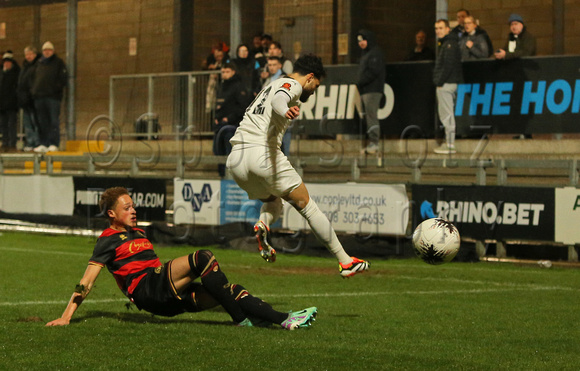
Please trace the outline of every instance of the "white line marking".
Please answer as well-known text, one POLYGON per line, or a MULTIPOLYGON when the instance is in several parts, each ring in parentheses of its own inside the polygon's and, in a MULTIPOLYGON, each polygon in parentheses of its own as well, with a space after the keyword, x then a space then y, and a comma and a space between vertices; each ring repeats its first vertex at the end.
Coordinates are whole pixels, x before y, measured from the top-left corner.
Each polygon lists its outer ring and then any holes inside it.
MULTIPOLYGON (((391 295, 434 295, 475 294, 496 293, 516 291, 571 291, 580 292, 580 289, 566 287, 538 286, 525 287, 527 286, 514 286, 513 287, 481 289, 447 290, 439 290, 427 291, 423 290, 415 291, 392 291, 370 292, 348 292, 326 293, 298 294, 254 294, 258 297, 272 298, 277 297, 299 298, 310 297, 347 297, 368 296, 391 295)), ((59 300, 53 301, 38 301, 16 302, 0 302, 0 306, 41 305, 66 305, 69 301, 59 300)), ((86 303, 93 303, 97 304, 104 303, 119 302, 130 301, 126 298, 112 298, 110 299, 102 299, 92 300, 88 299, 86 303)))
POLYGON ((26 249, 22 248, 2 247, 0 247, 0 251, 12 251, 16 252, 37 253, 43 253, 47 254, 64 255, 85 256, 89 259, 91 253, 87 252, 88 253, 74 252, 68 252, 62 251, 48 250, 26 249))

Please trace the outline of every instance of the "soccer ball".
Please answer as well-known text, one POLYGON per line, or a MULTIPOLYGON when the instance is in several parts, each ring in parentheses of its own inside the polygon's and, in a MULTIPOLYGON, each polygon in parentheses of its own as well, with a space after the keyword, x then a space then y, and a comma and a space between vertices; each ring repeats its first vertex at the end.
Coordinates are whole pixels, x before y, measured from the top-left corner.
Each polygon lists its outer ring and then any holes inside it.
POLYGON ((456 255, 460 247, 460 236, 456 227, 450 222, 441 218, 433 218, 424 221, 418 225, 413 234, 412 239, 414 249, 418 256, 427 263, 435 265, 446 263, 451 261, 456 255))

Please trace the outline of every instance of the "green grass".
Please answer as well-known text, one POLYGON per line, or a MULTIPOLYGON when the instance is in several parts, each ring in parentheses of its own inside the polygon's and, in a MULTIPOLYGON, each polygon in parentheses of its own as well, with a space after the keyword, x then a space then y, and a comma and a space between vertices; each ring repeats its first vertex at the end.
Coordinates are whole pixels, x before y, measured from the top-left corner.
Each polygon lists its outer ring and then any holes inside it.
MULTIPOLYGON (((274 325, 270 329, 232 327, 228 314, 218 310, 169 318, 157 317, 128 308, 111 275, 104 269, 94 290, 77 312, 70 326, 46 329, 44 323, 60 316, 76 284, 84 272, 94 242, 87 238, 4 233, 0 237, 0 369, 151 370, 312 370, 367 369, 489 370, 506 369, 529 370, 576 370, 580 361, 580 331, 578 325, 580 302, 580 274, 574 269, 527 267, 486 263, 454 263, 441 266, 430 266, 418 260, 374 260, 371 272, 346 280, 340 279, 334 259, 283 255, 273 264, 266 264, 257 254, 212 248, 231 282, 241 284, 282 311, 317 305, 320 314, 312 328, 290 332, 274 325)), ((157 251, 163 261, 190 253, 194 247, 158 247, 157 251)))

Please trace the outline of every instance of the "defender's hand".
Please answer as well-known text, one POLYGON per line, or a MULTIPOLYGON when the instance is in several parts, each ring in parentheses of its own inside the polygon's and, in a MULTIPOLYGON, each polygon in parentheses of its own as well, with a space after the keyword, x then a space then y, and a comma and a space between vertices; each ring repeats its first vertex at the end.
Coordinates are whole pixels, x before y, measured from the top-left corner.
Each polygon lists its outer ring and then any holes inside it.
POLYGON ((64 326, 69 324, 70 322, 71 321, 62 318, 58 318, 60 319, 57 319, 47 323, 46 326, 64 326))

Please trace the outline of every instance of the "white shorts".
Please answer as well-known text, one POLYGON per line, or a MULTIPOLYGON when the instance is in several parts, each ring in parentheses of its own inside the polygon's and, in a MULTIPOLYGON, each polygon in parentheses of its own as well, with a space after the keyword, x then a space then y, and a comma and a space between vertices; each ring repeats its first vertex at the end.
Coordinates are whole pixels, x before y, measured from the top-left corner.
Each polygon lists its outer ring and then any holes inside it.
POLYGON ((238 185, 247 192, 250 199, 266 199, 273 195, 277 197, 284 197, 297 188, 302 184, 302 180, 285 155, 278 149, 272 149, 266 146, 242 144, 235 144, 227 159, 226 166, 230 171, 238 185))

